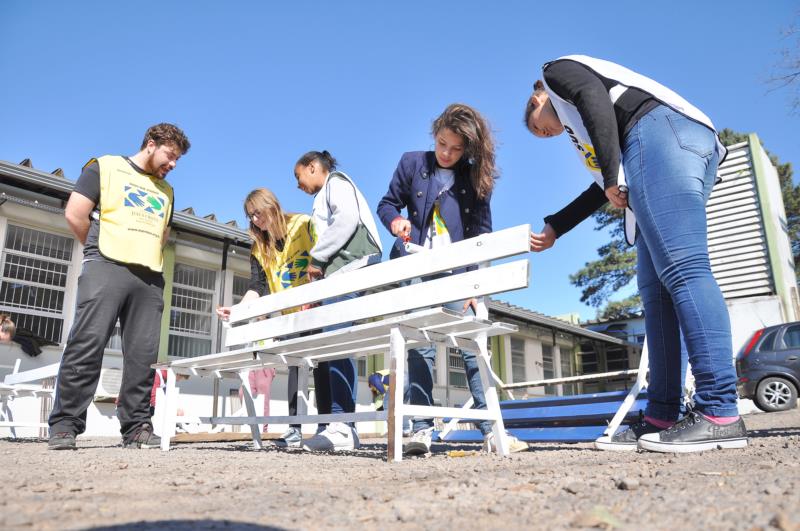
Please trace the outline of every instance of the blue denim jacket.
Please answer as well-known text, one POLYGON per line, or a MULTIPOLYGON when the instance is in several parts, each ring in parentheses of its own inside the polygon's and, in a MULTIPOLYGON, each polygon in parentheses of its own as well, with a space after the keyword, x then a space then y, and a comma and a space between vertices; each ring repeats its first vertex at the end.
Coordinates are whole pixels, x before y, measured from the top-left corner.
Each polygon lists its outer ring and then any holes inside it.
MULTIPOLYGON (((406 217, 411 221, 411 242, 422 245, 430 223, 435 200, 439 191, 433 184, 432 176, 436 166, 435 154, 431 151, 404 152, 393 175, 388 191, 380 201, 377 208, 377 214, 384 226, 391 232, 391 223, 406 207, 407 211, 406 217)), ((469 163, 462 160, 454 167, 455 179, 454 185, 440 197, 440 212, 446 223, 452 243, 492 231, 490 196, 480 200, 469 178, 469 163)), ((397 238, 390 254, 390 258, 395 258, 406 254, 401 238, 397 238)))

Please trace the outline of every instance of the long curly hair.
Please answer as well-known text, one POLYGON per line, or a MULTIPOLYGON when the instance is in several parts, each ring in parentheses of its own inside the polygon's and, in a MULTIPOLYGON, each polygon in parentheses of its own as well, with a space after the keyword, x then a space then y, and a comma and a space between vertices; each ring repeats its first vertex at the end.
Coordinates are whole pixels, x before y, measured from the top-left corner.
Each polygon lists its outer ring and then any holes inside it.
POLYGON ((479 198, 484 199, 492 192, 498 173, 495 163, 495 150, 493 137, 487 120, 475 109, 465 104, 455 103, 448 106, 440 116, 433 121, 431 134, 435 137, 442 129, 446 128, 461 136, 464 141, 464 157, 470 166, 470 178, 479 198))

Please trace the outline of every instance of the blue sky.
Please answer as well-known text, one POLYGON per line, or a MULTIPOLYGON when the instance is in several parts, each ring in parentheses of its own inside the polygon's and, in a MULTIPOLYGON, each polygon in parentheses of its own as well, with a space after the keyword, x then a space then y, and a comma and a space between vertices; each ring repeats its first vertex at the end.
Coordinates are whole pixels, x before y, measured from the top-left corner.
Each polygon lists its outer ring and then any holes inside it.
MULTIPOLYGON (((0 159, 16 162, 29 157, 40 170, 63 168, 67 177, 76 179, 84 162, 95 155, 135 153, 146 127, 163 120, 179 124, 189 136, 193 147, 170 176, 179 210, 191 205, 200 216, 213 212, 223 221, 235 219, 244 227, 241 199, 254 187, 271 187, 288 211, 308 212, 312 199, 296 188, 291 169, 299 156, 310 149, 329 149, 374 206, 383 194, 402 152, 431 148, 430 123, 447 104, 458 101, 473 105, 488 118, 495 132, 501 177, 492 200, 495 229, 529 222, 538 231, 543 217, 565 205, 591 182, 564 138, 537 140, 521 126, 523 107, 543 62, 571 53, 582 53, 618 62, 662 82, 705 111, 718 127, 758 133, 768 149, 798 168, 799 115, 791 115, 789 89, 769 91, 768 79, 775 73, 785 47, 799 53, 797 41, 786 40, 780 32, 799 22, 797 2, 778 0, 757 4, 751 1, 591 2, 468 1, 341 2, 173 1, 110 2, 2 0, 0 8, 0 159)), ((595 310, 582 304, 567 276, 596 257, 596 249, 608 239, 587 220, 544 253, 531 256, 531 287, 505 296, 506 300, 553 316, 577 311, 584 319, 594 317, 595 310)), ((382 233, 386 249, 391 243, 387 231, 382 233)))

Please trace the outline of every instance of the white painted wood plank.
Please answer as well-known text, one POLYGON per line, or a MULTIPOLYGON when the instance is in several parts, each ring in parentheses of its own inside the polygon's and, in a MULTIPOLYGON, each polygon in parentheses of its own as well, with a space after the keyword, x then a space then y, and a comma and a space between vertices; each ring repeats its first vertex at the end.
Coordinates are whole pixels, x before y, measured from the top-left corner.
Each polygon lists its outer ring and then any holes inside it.
POLYGON ((313 415, 281 416, 244 416, 200 417, 199 419, 202 423, 207 424, 240 425, 250 425, 254 423, 263 424, 310 424, 340 422, 359 422, 382 421, 387 420, 387 411, 366 411, 364 412, 333 414, 313 415))
POLYGON ((468 420, 495 420, 495 414, 487 410, 477 409, 473 409, 469 411, 469 415, 466 416, 463 408, 435 406, 409 405, 407 404, 403 406, 403 416, 409 416, 443 418, 456 417, 468 420))
POLYGON ((11 385, 36 381, 49 378, 56 377, 58 374, 60 363, 54 363, 34 369, 10 374, 6 375, 3 384, 11 385))
POLYGON ((363 291, 393 283, 474 264, 527 253, 529 249, 530 225, 521 225, 499 231, 460 241, 443 248, 410 255, 353 271, 270 295, 231 307, 231 323, 326 299, 342 294, 363 291))
MULTIPOLYGON (((447 302, 492 294, 527 287, 529 262, 525 259, 398 288, 304 311, 276 317, 242 326, 231 328, 226 336, 226 345, 237 345, 268 338, 318 329, 329 326, 417 308, 443 304, 447 302)), ((301 288, 294 288, 280 293, 288 293, 301 288)))

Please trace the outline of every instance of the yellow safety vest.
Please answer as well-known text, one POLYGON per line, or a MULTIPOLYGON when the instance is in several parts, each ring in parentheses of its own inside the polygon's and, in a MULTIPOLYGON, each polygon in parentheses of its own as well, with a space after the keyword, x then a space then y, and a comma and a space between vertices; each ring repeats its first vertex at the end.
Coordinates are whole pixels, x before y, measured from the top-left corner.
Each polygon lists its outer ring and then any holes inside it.
POLYGON ((137 172, 130 163, 120 156, 104 156, 89 161, 87 165, 97 160, 100 178, 99 231, 98 246, 101 254, 107 258, 119 262, 144 266, 155 272, 161 272, 163 263, 162 240, 173 206, 173 189, 165 180, 137 172))
POLYGON ((308 215, 302 214, 289 215, 287 223, 287 234, 284 240, 283 250, 277 250, 268 263, 265 256, 254 246, 252 252, 266 274, 268 284, 271 294, 304 284, 308 282, 307 268, 310 262, 310 250, 314 244, 313 228, 308 215))

